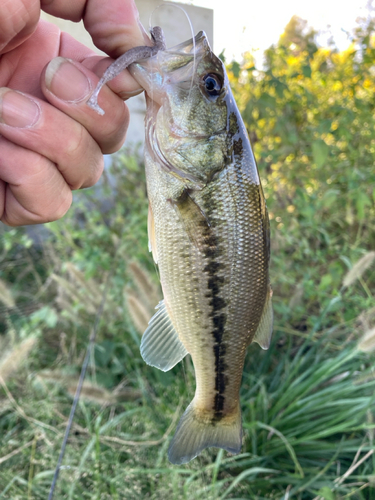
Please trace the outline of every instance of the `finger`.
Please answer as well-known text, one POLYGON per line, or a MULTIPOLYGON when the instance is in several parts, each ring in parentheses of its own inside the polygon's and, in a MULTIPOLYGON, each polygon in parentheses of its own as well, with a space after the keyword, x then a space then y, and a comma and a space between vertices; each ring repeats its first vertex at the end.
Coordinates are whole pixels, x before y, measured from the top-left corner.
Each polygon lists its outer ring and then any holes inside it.
POLYGON ((108 87, 103 88, 99 100, 106 112, 103 117, 98 117, 97 113, 87 105, 87 101, 98 81, 98 77, 83 66, 76 62, 62 58, 55 58, 48 65, 41 83, 44 94, 50 103, 84 126, 99 145, 103 153, 111 153, 119 149, 124 141, 129 122, 129 112, 122 99, 108 87))
POLYGON ((70 20, 74 22, 79 22, 83 18, 86 6, 89 0, 41 0, 40 3, 41 8, 47 13, 57 17, 70 20))
MULTIPOLYGON (((43 98, 43 95, 40 89, 40 75, 47 63, 54 57, 59 54, 59 51, 61 42, 60 38, 61 32, 58 27, 50 23, 40 20, 34 32, 27 41, 7 54, 2 55, 0 67, 0 86, 12 88, 35 95, 36 97, 43 98)), ((88 48, 85 57, 92 53, 88 48)))
MULTIPOLYGON (((113 60, 109 58, 102 58, 68 34, 60 31, 57 26, 41 20, 32 36, 20 47, 2 56, 0 67, 0 85, 12 88, 35 95, 36 97, 44 98, 40 88, 40 76, 46 66, 54 57, 59 56, 72 59, 81 63, 100 77, 113 60)), ((117 78, 110 82, 109 87, 123 98, 127 98, 143 90, 133 78, 128 71, 123 71, 117 78)))
POLYGON ((130 48, 135 46, 147 44, 152 45, 139 21, 139 15, 134 0, 111 0, 109 3, 102 0, 42 0, 41 3, 43 10, 57 17, 61 17, 75 21, 84 20, 85 27, 91 35, 95 45, 113 58, 117 58, 130 48))
MULTIPOLYGON (((71 59, 80 62, 87 68, 96 74, 100 78, 108 67, 114 60, 110 58, 103 58, 90 51, 84 46, 83 46, 67 33, 61 33, 60 46, 58 55, 62 57, 71 59)), ((143 91, 138 82, 133 78, 128 70, 123 70, 120 75, 106 84, 121 97, 125 99, 138 94, 143 91)), ((40 29, 44 29, 42 25, 40 29)))
POLYGON ((70 207, 72 200, 72 192, 54 163, 39 154, 16 145, 1 136, 0 141, 0 177, 4 180, 0 180, 0 220, 7 225, 16 226, 27 224, 45 223, 62 217, 70 207))
POLYGON ((0 53, 4 53, 9 51, 19 45, 31 35, 37 25, 40 10, 39 1, 36 0, 32 0, 26 3, 24 0, 7 0, 9 1, 2 2, 0 16, 0 53))
POLYGON ((83 126, 56 108, 41 100, 3 87, 0 91, 0 134, 17 145, 35 152, 47 158, 56 165, 71 189, 77 189, 93 185, 99 178, 103 169, 103 159, 100 148, 83 126))

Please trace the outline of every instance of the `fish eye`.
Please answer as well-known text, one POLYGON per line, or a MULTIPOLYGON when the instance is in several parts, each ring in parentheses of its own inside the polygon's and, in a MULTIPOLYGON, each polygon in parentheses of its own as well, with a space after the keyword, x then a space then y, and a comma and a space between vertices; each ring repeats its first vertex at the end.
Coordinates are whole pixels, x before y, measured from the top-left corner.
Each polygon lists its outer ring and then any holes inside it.
POLYGON ((211 97, 215 97, 219 95, 222 88, 222 82, 220 78, 215 74, 209 74, 204 77, 203 82, 204 80, 204 88, 207 94, 211 97))

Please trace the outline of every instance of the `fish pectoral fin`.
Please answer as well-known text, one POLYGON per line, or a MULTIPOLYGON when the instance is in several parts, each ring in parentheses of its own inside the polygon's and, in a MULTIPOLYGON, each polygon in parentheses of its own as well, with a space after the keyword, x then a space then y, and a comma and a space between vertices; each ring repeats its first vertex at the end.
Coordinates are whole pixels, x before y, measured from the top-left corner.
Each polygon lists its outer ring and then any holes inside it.
POLYGON ((155 225, 154 218, 151 206, 149 203, 148 212, 148 229, 149 247, 149 251, 152 252, 153 259, 156 264, 158 263, 158 257, 156 244, 156 240, 155 225))
POLYGON ((252 341, 258 343, 262 349, 267 350, 269 347, 271 341, 273 326, 273 321, 272 296, 272 290, 269 285, 269 288, 261 319, 254 337, 252 341))
POLYGON ((147 364, 158 368, 163 371, 168 371, 186 356, 188 352, 180 340, 177 332, 173 325, 166 308, 164 300, 157 305, 157 311, 151 319, 148 326, 143 335, 140 349, 142 357, 147 364))
POLYGON ((209 221, 206 215, 197 203, 192 199, 190 189, 185 189, 177 199, 172 201, 172 203, 176 210, 179 218, 190 240, 198 249, 202 251, 208 247, 216 247, 216 241, 209 221))

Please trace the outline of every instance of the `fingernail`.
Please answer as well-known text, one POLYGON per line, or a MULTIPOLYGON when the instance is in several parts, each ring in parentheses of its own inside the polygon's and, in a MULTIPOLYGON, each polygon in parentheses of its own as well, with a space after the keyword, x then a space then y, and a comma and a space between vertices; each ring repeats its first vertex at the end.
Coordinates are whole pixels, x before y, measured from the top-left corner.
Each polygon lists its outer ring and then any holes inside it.
POLYGON ((141 87, 133 91, 123 91, 118 94, 123 100, 126 100, 130 98, 138 95, 145 90, 141 87))
POLYGON ((0 91, 0 120, 7 125, 18 128, 29 128, 36 124, 39 118, 41 110, 39 104, 29 97, 19 92, 11 90, 7 88, 2 88, 0 91))
POLYGON ((67 102, 74 103, 82 101, 90 95, 92 88, 91 83, 88 79, 85 74, 80 71, 71 61, 61 57, 57 57, 52 60, 46 68, 45 81, 47 88, 57 97, 67 102))

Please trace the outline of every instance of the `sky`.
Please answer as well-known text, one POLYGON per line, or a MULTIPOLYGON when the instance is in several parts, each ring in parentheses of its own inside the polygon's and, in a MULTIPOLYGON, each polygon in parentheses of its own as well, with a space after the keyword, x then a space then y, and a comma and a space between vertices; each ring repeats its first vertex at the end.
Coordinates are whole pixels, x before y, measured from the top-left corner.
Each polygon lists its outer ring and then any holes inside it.
POLYGON ((294 14, 308 21, 309 25, 321 33, 318 40, 321 45, 326 45, 328 38, 332 35, 337 47, 342 50, 348 47, 350 43, 347 32, 351 33, 355 26, 357 17, 367 17, 366 6, 369 0, 353 0, 349 1, 337 0, 217 0, 184 0, 184 3, 214 9, 214 53, 220 53, 225 48, 225 55, 230 61, 233 57, 238 60, 246 50, 258 50, 260 54, 272 44, 277 42, 286 25, 294 14))

